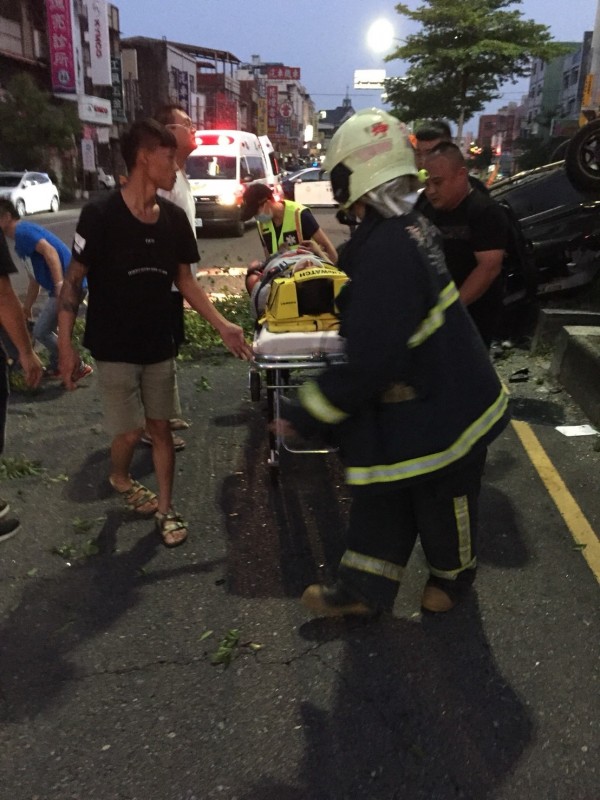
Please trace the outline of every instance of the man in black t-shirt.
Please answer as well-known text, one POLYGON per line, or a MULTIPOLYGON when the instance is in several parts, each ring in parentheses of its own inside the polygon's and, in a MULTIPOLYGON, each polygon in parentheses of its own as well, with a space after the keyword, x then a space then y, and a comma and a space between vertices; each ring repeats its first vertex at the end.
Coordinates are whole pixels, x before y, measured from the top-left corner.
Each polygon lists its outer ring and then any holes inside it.
POLYGON ((502 309, 503 289, 502 264, 508 241, 508 224, 505 214, 495 201, 470 185, 468 172, 462 154, 455 144, 443 142, 425 156, 424 164, 428 174, 424 192, 420 197, 416 208, 435 224, 442 234, 445 258, 451 275, 459 290, 460 298, 466 307, 488 348, 497 329, 502 309))
POLYGON ((252 358, 241 328, 226 320, 216 309, 190 272, 190 264, 198 260, 196 239, 183 209, 156 195, 157 189, 172 190, 177 173, 175 135, 154 120, 136 121, 123 137, 121 149, 129 174, 126 185, 103 200, 88 204, 82 211, 74 239, 71 261, 59 300, 59 344, 61 377, 69 390, 75 388, 74 372, 78 358, 70 340, 79 305, 80 288, 84 277, 88 279, 88 306, 84 342, 96 360, 106 426, 112 438, 110 484, 122 495, 128 509, 143 515, 156 514, 158 530, 166 546, 177 546, 187 539, 187 523, 172 508, 171 500, 174 471, 174 449, 169 420, 180 415, 174 360, 175 349, 171 323, 171 286, 173 281, 189 304, 218 331, 229 350, 242 359, 252 358), (135 447, 146 427, 153 439, 153 458, 158 484, 158 496, 132 478, 129 471, 135 447))
MULTIPOLYGON (((0 323, 17 349, 27 385, 34 387, 38 385, 43 371, 42 364, 32 348, 32 342, 27 330, 21 304, 12 287, 9 276, 17 271, 10 254, 4 234, 0 230, 0 323)), ((0 453, 2 453, 4 445, 8 397, 9 391, 7 362, 4 350, 0 345, 0 453)), ((0 542, 7 540, 18 532, 20 524, 16 517, 8 517, 9 505, 5 500, 0 499, 0 542)))

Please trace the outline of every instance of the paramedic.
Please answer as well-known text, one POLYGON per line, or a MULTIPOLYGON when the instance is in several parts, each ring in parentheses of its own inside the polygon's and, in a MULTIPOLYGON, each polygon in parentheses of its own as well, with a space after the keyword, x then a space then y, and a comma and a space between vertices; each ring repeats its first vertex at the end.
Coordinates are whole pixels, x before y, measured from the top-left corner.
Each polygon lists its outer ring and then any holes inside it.
POLYGON ((346 338, 347 362, 328 367, 319 377, 300 386, 297 404, 287 403, 272 427, 284 435, 296 431, 305 436, 337 425, 352 499, 345 549, 334 585, 311 584, 305 591, 301 602, 316 614, 328 616, 369 615, 392 608, 404 570, 419 534, 430 572, 421 597, 422 608, 430 612, 448 612, 463 598, 475 578, 478 496, 488 446, 507 424, 507 399, 479 336, 470 320, 447 269, 436 229, 404 199, 415 189, 417 169, 404 125, 387 113, 373 108, 360 111, 338 128, 325 158, 336 200, 360 219, 360 225, 345 247, 339 265, 351 279, 339 296, 342 335, 346 338))
MULTIPOLYGON (((283 252, 303 246, 308 248, 317 255, 325 258, 330 264, 337 264, 337 252, 330 240, 324 232, 309 209, 293 201, 286 200, 278 201, 274 198, 273 191, 265 184, 255 183, 247 186, 241 211, 244 222, 255 216, 260 237, 266 258, 279 252, 283 252)), ((246 286, 249 292, 260 277, 262 265, 254 261, 249 267, 246 280, 246 286)))

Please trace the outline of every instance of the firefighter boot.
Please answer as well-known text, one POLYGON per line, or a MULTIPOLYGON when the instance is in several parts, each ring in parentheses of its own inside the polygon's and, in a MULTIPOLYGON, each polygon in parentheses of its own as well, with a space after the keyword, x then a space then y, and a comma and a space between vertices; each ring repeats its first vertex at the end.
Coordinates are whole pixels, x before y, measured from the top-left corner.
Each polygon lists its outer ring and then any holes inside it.
POLYGON ((463 598, 468 592, 475 577, 475 569, 469 569, 459 574, 455 581, 430 576, 424 588, 421 600, 422 609, 434 613, 443 613, 452 610, 463 598))
POLYGON ((304 592, 301 599, 302 604, 319 616, 334 617, 351 616, 372 617, 378 615, 378 609, 369 604, 338 582, 332 586, 328 586, 317 584, 310 585, 304 592))

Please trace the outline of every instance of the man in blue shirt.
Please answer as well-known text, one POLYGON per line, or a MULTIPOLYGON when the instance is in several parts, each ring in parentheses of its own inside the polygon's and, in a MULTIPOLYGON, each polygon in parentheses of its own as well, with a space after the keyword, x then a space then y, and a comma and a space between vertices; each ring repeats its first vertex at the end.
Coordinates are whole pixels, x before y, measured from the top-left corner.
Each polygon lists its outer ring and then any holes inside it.
MULTIPOLYGON (((71 256, 69 248, 53 233, 36 224, 21 219, 12 201, 0 197, 0 229, 8 237, 14 240, 17 255, 31 264, 30 280, 23 308, 26 319, 31 319, 33 306, 39 294, 40 287, 48 291, 48 298, 33 326, 32 336, 47 349, 49 356, 48 374, 52 377, 58 377, 57 314, 57 299, 71 256)), ((93 370, 91 366, 81 361, 76 380, 91 374, 93 370)))

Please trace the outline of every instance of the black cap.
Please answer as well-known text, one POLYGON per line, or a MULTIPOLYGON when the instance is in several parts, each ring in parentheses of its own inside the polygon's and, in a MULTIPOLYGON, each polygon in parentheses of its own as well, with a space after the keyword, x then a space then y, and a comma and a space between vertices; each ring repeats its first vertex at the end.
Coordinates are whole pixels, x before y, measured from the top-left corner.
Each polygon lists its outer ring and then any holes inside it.
POLYGON ((243 199, 243 203, 241 207, 241 217, 243 221, 250 220, 257 213, 259 206, 263 204, 266 199, 273 199, 273 192, 270 187, 262 183, 251 183, 246 189, 243 199))

